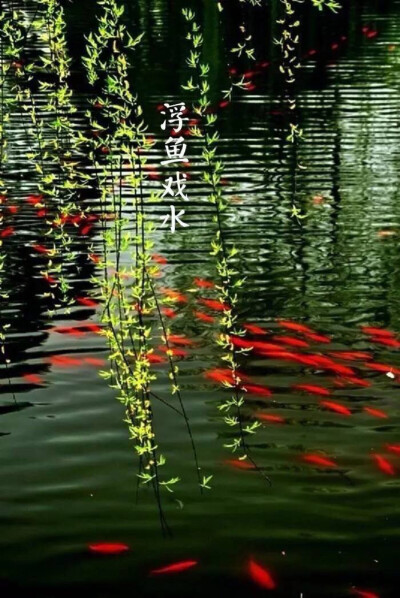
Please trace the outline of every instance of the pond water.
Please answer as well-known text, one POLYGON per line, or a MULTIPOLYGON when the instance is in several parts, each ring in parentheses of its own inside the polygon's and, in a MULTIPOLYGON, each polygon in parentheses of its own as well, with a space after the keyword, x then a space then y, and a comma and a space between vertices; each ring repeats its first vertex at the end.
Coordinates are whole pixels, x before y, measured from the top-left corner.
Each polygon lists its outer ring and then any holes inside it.
MULTIPOLYGON (((86 330, 67 334, 56 331, 99 322, 99 310, 81 304, 73 307, 70 315, 49 316, 39 256, 29 248, 43 236, 43 227, 26 198, 33 190, 33 175, 26 165, 27 117, 18 110, 12 115, 7 180, 12 203, 20 207, 15 217, 16 234, 4 240, 8 257, 3 284, 10 294, 1 309, 2 320, 10 324, 6 344, 9 367, 2 366, 0 419, 1 523, 0 587, 4 596, 67 596, 77 588, 89 596, 169 596, 272 595, 287 598, 339 598, 369 591, 383 598, 398 596, 398 551, 400 547, 399 477, 383 472, 372 455, 382 455, 400 473, 400 457, 386 448, 399 442, 399 376, 367 367, 367 359, 355 362, 340 360, 370 385, 340 383, 332 371, 255 353, 242 358, 241 371, 255 383, 272 389, 272 397, 249 391, 244 405, 248 421, 261 417, 262 427, 250 441, 252 453, 271 485, 256 470, 241 468, 223 445, 231 439, 217 406, 226 393, 203 373, 223 366, 213 338, 218 327, 192 317, 199 297, 210 298, 209 288, 193 289, 193 277, 215 281, 216 275, 209 247, 213 232, 212 209, 200 177, 198 143, 189 139, 187 153, 191 161, 185 219, 190 226, 173 234, 158 228, 156 251, 166 257, 159 286, 176 289, 190 297, 171 322, 173 334, 185 334, 193 342, 179 361, 182 391, 203 471, 213 477, 210 490, 201 495, 197 488, 190 443, 184 421, 161 402, 154 403, 158 440, 168 458, 168 472, 182 479, 173 494, 163 493, 163 506, 172 537, 163 537, 152 491, 137 490, 137 462, 119 401, 97 371, 108 355, 103 337, 86 330), (270 593, 250 580, 246 568, 250 557, 269 570, 277 583, 270 593), (321 404, 324 397, 292 388, 303 384, 323 386, 330 391, 330 401, 347 407, 353 415, 347 417, 321 404), (89 552, 88 544, 119 541, 131 547, 124 554, 107 556, 89 552), (151 577, 150 570, 183 560, 198 560, 198 565, 179 574, 151 577), (335 459, 339 468, 319 467, 303 460, 304 453, 335 459)), ((400 332, 400 127, 400 1, 348 1, 337 16, 306 9, 301 29, 302 66, 296 85, 299 115, 305 138, 295 149, 287 140, 287 114, 283 102, 278 50, 271 42, 278 3, 250 10, 235 2, 220 15, 214 1, 192 1, 204 30, 215 104, 222 100, 217 91, 226 85, 226 57, 236 38, 238 24, 243 18, 254 39, 258 66, 253 90, 236 94, 231 105, 218 110, 221 139, 217 149, 224 162, 224 193, 233 199, 225 220, 227 238, 239 248, 239 267, 246 279, 238 304, 240 320, 270 330, 269 337, 253 336, 260 343, 273 335, 294 336, 278 319, 300 322, 330 338, 330 344, 308 337, 310 352, 327 355, 335 351, 365 351, 377 362, 400 368, 399 349, 365 335, 360 326, 370 325, 400 332), (290 217, 293 196, 307 216, 299 222, 290 217)), ((165 151, 158 104, 182 100, 187 50, 180 10, 187 2, 126 0, 125 22, 132 31, 145 31, 133 63, 132 76, 155 144, 149 160, 158 168, 165 151)), ((88 93, 81 64, 84 36, 95 24, 92 0, 76 0, 65 4, 77 110, 76 127, 83 126, 88 93)), ((73 288, 76 296, 97 296, 93 278, 97 266, 86 259, 89 243, 76 236, 83 257, 74 272, 73 288)), ((154 392, 168 398, 169 385, 166 365, 160 362, 154 392)), ((40 52, 42 44, 33 34, 28 40, 27 56, 40 52)), ((89 241, 101 254, 101 233, 94 227, 89 241)), ((154 176, 147 185, 159 191, 162 183, 154 176)), ((158 205, 153 211, 156 219, 163 213, 158 205)), ((6 83, 2 100, 12 91, 6 83)))

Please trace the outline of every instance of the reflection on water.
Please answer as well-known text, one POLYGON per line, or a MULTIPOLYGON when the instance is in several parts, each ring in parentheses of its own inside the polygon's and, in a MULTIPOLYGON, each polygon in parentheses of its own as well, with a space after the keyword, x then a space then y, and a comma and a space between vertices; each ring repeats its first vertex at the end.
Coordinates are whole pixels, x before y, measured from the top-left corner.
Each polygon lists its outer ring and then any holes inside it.
MULTIPOLYGON (((257 472, 239 466, 222 447, 230 436, 215 408, 224 392, 206 373, 222 367, 213 341, 217 325, 193 315, 193 311, 216 315, 196 300, 213 297, 208 288, 193 288, 194 277, 210 280, 216 277, 209 254, 213 215, 201 179, 200 148, 194 139, 189 142, 191 169, 186 217, 190 227, 172 235, 159 230, 157 251, 167 258, 158 285, 187 293, 189 303, 176 306, 171 330, 195 341, 180 360, 183 393, 204 470, 213 474, 212 490, 202 497, 193 492, 194 476, 185 424, 161 402, 156 403, 156 426, 172 472, 183 479, 176 493, 164 497, 167 517, 174 534, 171 540, 162 539, 151 493, 141 492, 136 503, 136 468, 120 405, 98 373, 107 357, 103 340, 89 324, 97 324, 96 306, 77 302, 70 315, 50 319, 40 252, 31 250, 43 233, 43 223, 26 197, 36 192, 34 176, 25 160, 28 121, 20 111, 12 114, 7 177, 11 203, 19 208, 11 218, 18 233, 3 239, 8 261, 2 284, 10 298, 2 303, 1 315, 10 325, 7 336, 8 369, 2 368, 0 418, 2 489, 1 576, 6 597, 33 587, 37 595, 59 596, 78 586, 95 597, 134 592, 139 596, 220 594, 224 589, 235 595, 260 592, 245 570, 250 557, 267 567, 278 583, 274 595, 285 597, 349 596, 354 586, 383 596, 396 596, 397 551, 399 540, 398 477, 388 474, 373 455, 383 456, 399 473, 399 456, 385 445, 398 446, 398 347, 360 329, 368 324, 400 332, 398 239, 400 233, 399 192, 399 59, 400 2, 347 4, 336 18, 307 11, 302 44, 303 67, 298 85, 299 112, 305 135, 296 155, 286 141, 287 115, 282 102, 276 48, 268 55, 276 7, 252 13, 236 1, 221 20, 213 2, 196 2, 203 25, 216 88, 223 88, 226 52, 236 41, 238 20, 246 19, 263 66, 254 81, 256 87, 219 111, 221 135, 219 151, 226 165, 224 192, 233 199, 226 221, 228 237, 239 247, 246 283, 240 298, 240 319, 267 330, 248 335, 257 343, 273 343, 281 336, 307 341, 307 347, 286 346, 275 356, 256 349, 242 359, 241 369, 251 385, 271 389, 271 396, 259 389, 247 392, 245 413, 249 421, 259 418, 264 426, 254 438, 253 451, 273 486, 266 486, 257 472), (356 361, 335 355, 335 362, 354 370, 351 377, 370 383, 341 382, 336 372, 322 363, 309 366, 292 354, 329 356, 338 351, 368 353, 356 361), (148 576, 148 572, 170 563, 195 559, 200 564, 172 577, 148 576), (89 552, 88 543, 125 542, 131 550, 110 558, 89 552), (331 339, 330 344, 278 325, 277 318, 299 321, 331 339), (294 193, 307 217, 299 223, 289 217, 294 193), (337 467, 315 462, 315 456, 333 460, 337 467), (368 357, 390 368, 372 369, 368 357), (307 168, 295 171, 296 160, 307 168)), ((179 85, 185 81, 185 52, 179 3, 155 1, 127 3, 126 21, 145 32, 132 78, 140 92, 151 131, 157 140, 149 161, 157 167, 164 157, 158 103, 183 98, 179 85)), ((85 91, 79 60, 83 36, 93 24, 87 1, 67 5, 71 50, 76 59, 73 79, 78 90, 76 127, 84 123, 85 91)), ((87 258, 89 244, 77 231, 74 240, 78 261, 69 271, 74 297, 88 297, 97 263, 87 258)), ((155 365, 160 374, 154 391, 161 397, 168 394, 167 367, 162 363, 155 365)), ((95 227, 92 235, 93 251, 101 254, 100 235, 95 227)), ((28 53, 40 53, 40 43, 31 35, 28 53)), ((156 179, 148 181, 146 192, 161 185, 156 179)))

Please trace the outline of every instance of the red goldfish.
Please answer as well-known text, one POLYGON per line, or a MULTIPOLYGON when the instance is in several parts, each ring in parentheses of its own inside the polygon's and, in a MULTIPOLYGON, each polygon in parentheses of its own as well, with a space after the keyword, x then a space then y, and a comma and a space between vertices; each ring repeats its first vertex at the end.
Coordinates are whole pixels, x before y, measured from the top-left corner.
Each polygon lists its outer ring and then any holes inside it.
POLYGON ((285 423, 286 420, 283 417, 275 415, 262 413, 258 413, 256 417, 260 420, 273 423, 285 423))
POLYGON ((387 364, 377 363, 376 362, 372 363, 365 363, 364 361, 364 366, 370 369, 381 372, 385 373, 389 373, 390 372, 396 375, 400 375, 400 369, 399 369, 387 364))
POLYGON ((160 309, 163 315, 169 318, 174 318, 177 316, 177 312, 171 308, 164 307, 160 309))
POLYGON ((198 301, 207 307, 216 311, 227 311, 231 309, 229 305, 218 300, 215 300, 202 298, 198 301))
POLYGON ((395 348, 399 348, 400 346, 400 341, 394 338, 384 337, 372 337, 371 340, 372 342, 395 348))
POLYGON ((368 407, 364 407, 363 410, 370 415, 371 415, 378 418, 387 419, 388 417, 388 415, 383 411, 373 408, 368 407))
POLYGON ((191 346, 195 343, 193 341, 187 338, 182 335, 168 335, 167 340, 172 343, 175 344, 183 346, 191 346))
POLYGON ((168 263, 166 258, 160 254, 154 253, 152 256, 153 261, 160 264, 166 264, 168 263))
POLYGON ((244 328, 249 332, 256 335, 266 335, 266 333, 265 329, 253 324, 243 324, 243 328, 244 328))
POLYGON ((346 380, 349 384, 357 385, 363 387, 369 387, 373 384, 368 380, 364 380, 364 379, 352 376, 353 377, 347 377, 346 380))
POLYGON ((309 346, 307 342, 293 337, 285 336, 274 336, 273 339, 274 341, 282 343, 291 346, 297 347, 304 348, 309 346))
MULTIPOLYGON (((205 377, 217 382, 222 383, 226 382, 233 385, 234 383, 233 374, 232 370, 228 369, 220 368, 215 368, 217 369, 210 370, 204 373, 205 377)), ((249 378, 238 371, 236 371, 236 377, 245 382, 250 380, 249 378)))
POLYGON ((312 340, 317 343, 330 343, 331 341, 331 339, 325 335, 313 333, 306 333, 307 338, 311 339, 312 340))
POLYGON ((212 282, 201 278, 195 277, 193 281, 196 286, 200 288, 214 288, 215 286, 216 285, 212 282))
POLYGON ((330 396, 331 392, 327 389, 323 387, 315 385, 305 384, 299 384, 297 385, 293 385, 292 388, 298 390, 302 390, 307 392, 311 394, 314 394, 322 396, 330 396))
POLYGON ((89 547, 90 551, 97 553, 104 554, 119 554, 125 552, 129 550, 129 546, 125 544, 119 543, 100 543, 96 544, 90 544, 89 547))
POLYGON ((234 346, 241 348, 251 348, 255 349, 259 351, 278 351, 282 348, 278 344, 260 341, 254 341, 248 340, 242 337, 236 336, 230 336, 230 340, 234 346))
POLYGON ((200 311, 194 311, 193 314, 196 318, 207 323, 211 323, 210 324, 215 322, 215 318, 200 311))
POLYGON ((38 244, 36 244, 31 247, 34 249, 39 253, 43 254, 47 254, 51 252, 52 251, 48 249, 42 245, 38 244))
POLYGON ((268 570, 267 570, 254 561, 255 560, 250 559, 248 566, 248 571, 250 576, 255 583, 261 587, 267 590, 274 590, 276 587, 276 583, 268 570))
POLYGON ((329 353, 334 357, 346 360, 368 360, 373 358, 368 354, 369 353, 358 351, 335 351, 329 353))
POLYGON ((352 594, 358 597, 359 598, 378 598, 380 597, 376 594, 372 592, 364 590, 359 590, 355 588, 351 590, 352 594))
POLYGON ((167 360, 163 357, 159 355, 152 353, 148 353, 146 356, 146 358, 149 362, 150 363, 156 364, 157 363, 165 363, 166 361, 167 360))
POLYGON ((391 331, 379 328, 367 326, 361 326, 361 330, 366 334, 378 337, 383 337, 390 338, 394 337, 394 333, 391 331))
POLYGON ((184 571, 197 565, 199 561, 193 560, 187 560, 171 564, 161 568, 150 571, 152 575, 175 573, 184 571))
POLYGON ((336 412, 346 416, 350 416, 351 415, 351 411, 346 407, 338 403, 331 401, 321 401, 320 404, 328 409, 329 409, 336 412))
POLYGON ((89 307, 97 307, 98 305, 98 303, 92 299, 91 299, 87 297, 76 297, 76 301, 80 304, 89 307))
POLYGON ((312 465, 315 465, 319 467, 330 468, 337 468, 337 464, 332 460, 322 456, 313 454, 305 454, 307 455, 303 455, 302 459, 306 462, 312 465))
POLYGON ((90 357, 86 357, 85 359, 84 357, 84 362, 97 367, 101 367, 105 365, 106 364, 106 360, 98 358, 90 357))
POLYGON ((179 357, 187 357, 188 353, 185 350, 177 348, 168 348, 164 345, 161 345, 157 348, 161 351, 166 353, 169 352, 172 356, 179 357))
POLYGON ((375 462, 380 470, 384 473, 392 476, 396 473, 394 468, 392 464, 384 457, 378 454, 372 454, 372 457, 375 462))
POLYGON ((285 328, 299 332, 309 334, 314 334, 314 332, 312 329, 305 325, 290 321, 284 320, 279 320, 278 318, 278 325, 284 328, 285 328))
POLYGON ((268 397, 272 395, 272 391, 266 387, 258 385, 250 384, 245 384, 244 390, 248 392, 250 394, 256 394, 260 396, 268 397))
POLYGON ((228 459, 230 460, 225 460, 225 463, 237 469, 246 470, 251 470, 255 469, 255 466, 251 463, 245 460, 235 459, 228 459))
POLYGON ((163 287, 161 290, 165 296, 167 296, 169 299, 178 303, 187 303, 187 297, 183 294, 178 291, 169 288, 163 287))
POLYGON ((63 355, 54 355, 49 358, 50 363, 54 365, 63 366, 77 366, 81 365, 81 361, 82 360, 63 355))
POLYGON ((22 374, 22 377, 28 382, 35 385, 43 385, 44 383, 44 381, 39 375, 30 373, 25 373, 27 374, 22 374))
POLYGON ((15 231, 14 227, 10 226, 9 226, 5 228, 0 232, 0 237, 2 238, 6 238, 13 235, 15 231))
POLYGON ((43 199, 43 195, 39 195, 31 194, 33 195, 29 195, 26 199, 27 203, 28 203, 34 206, 41 203, 43 199))

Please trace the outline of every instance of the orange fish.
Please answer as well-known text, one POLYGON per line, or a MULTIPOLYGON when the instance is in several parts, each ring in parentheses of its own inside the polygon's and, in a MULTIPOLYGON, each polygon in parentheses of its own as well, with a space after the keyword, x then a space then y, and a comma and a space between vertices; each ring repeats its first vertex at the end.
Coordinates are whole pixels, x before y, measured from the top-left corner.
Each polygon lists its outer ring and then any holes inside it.
POLYGON ((152 256, 153 261, 160 264, 166 264, 168 263, 166 258, 160 254, 154 253, 152 256))
POLYGON ((183 294, 173 289, 172 289, 164 287, 160 291, 171 300, 176 302, 179 303, 187 303, 187 297, 183 294))
POLYGON ((334 357, 346 360, 365 360, 372 359, 371 355, 369 355, 369 353, 358 351, 336 351, 328 353, 334 357))
POLYGON ((327 388, 316 385, 304 384, 299 384, 297 385, 293 385, 292 388, 296 390, 302 390, 311 394, 313 394, 323 396, 330 396, 331 393, 327 388))
POLYGON ((321 401, 320 404, 328 409, 329 409, 338 413, 346 416, 350 416, 351 415, 351 411, 346 407, 338 403, 331 401, 321 401))
POLYGON ((312 203, 315 205, 320 205, 324 203, 324 196, 320 195, 315 195, 312 199, 312 203))
POLYGON ((307 333, 306 335, 307 337, 315 342, 320 343, 330 343, 331 341, 332 340, 328 337, 324 335, 312 333, 307 333))
POLYGON ((170 352, 172 356, 179 357, 187 357, 188 353, 185 350, 177 348, 169 348, 169 349, 164 345, 160 345, 157 349, 165 353, 170 352))
POLYGON ((215 318, 200 311, 194 311, 193 314, 196 318, 207 323, 211 323, 210 324, 215 322, 215 318))
POLYGON ((168 565, 164 567, 150 571, 153 576, 154 575, 162 574, 177 573, 184 571, 197 565, 199 561, 193 560, 186 560, 182 561, 168 565))
POLYGON ((163 315, 169 318, 174 318, 178 315, 176 311, 171 308, 164 307, 160 309, 163 315))
POLYGON ((97 255, 93 253, 92 253, 88 255, 88 256, 91 261, 95 263, 99 263, 101 258, 97 255))
POLYGON ((375 462, 380 470, 384 473, 392 476, 396 473, 395 469, 391 463, 384 457, 378 454, 372 454, 372 457, 375 462))
POLYGON ((39 194, 30 194, 26 199, 27 203, 28 203, 35 206, 36 205, 41 203, 43 199, 43 195, 39 194))
POLYGON ((374 362, 372 363, 364 362, 364 366, 368 368, 379 372, 388 373, 392 373, 396 375, 400 375, 400 369, 398 369, 390 365, 386 364, 378 363, 374 362))
POLYGON ((216 311, 228 311, 232 308, 227 304, 222 302, 223 301, 202 298, 198 301, 207 307, 216 311))
POLYGON ((76 297, 76 301, 80 304, 89 307, 97 307, 98 305, 98 303, 92 299, 91 299, 87 297, 76 297))
POLYGON ((31 247, 34 249, 39 253, 46 254, 48 254, 51 250, 48 249, 42 245, 38 244, 36 244, 31 247))
POLYGON ((262 413, 258 413, 256 417, 261 420, 264 421, 274 423, 285 423, 286 420, 282 417, 275 415, 262 413))
POLYGON ((285 328, 299 332, 309 334, 314 334, 314 332, 312 329, 305 325, 290 321, 278 319, 278 325, 284 328, 285 328))
POLYGON ((84 331, 78 328, 68 327, 53 327, 51 330, 60 334, 68 334, 70 335, 79 337, 84 335, 85 333, 84 331))
POLYGON ((49 358, 50 363, 54 365, 63 366, 73 366, 71 365, 77 366, 81 365, 81 361, 82 360, 63 355, 54 355, 49 358))
POLYGON ((248 571, 251 578, 257 585, 267 590, 274 590, 276 587, 276 583, 273 578, 270 572, 251 559, 249 560, 248 567, 248 571))
POLYGON ((364 407, 363 409, 364 411, 372 416, 379 418, 386 419, 388 418, 388 415, 383 411, 373 408, 368 407, 364 407))
POLYGON ((266 387, 258 385, 250 384, 245 384, 244 390, 248 392, 250 394, 256 394, 260 396, 268 397, 272 395, 272 391, 266 387))
POLYGON ((42 385, 45 383, 44 382, 43 378, 38 375, 30 373, 25 373, 27 374, 22 374, 22 377, 28 382, 35 385, 42 385))
POLYGON ((230 340, 234 346, 242 348, 252 348, 258 351, 262 351, 266 352, 271 351, 279 351, 281 348, 279 344, 274 343, 270 343, 262 341, 253 341, 246 339, 242 337, 230 335, 230 340))
POLYGON ((274 341, 282 343, 291 346, 304 348, 309 346, 307 342, 293 337, 285 336, 274 336, 273 339, 274 341))
POLYGON ((58 282, 54 277, 47 273, 44 273, 43 275, 44 281, 45 279, 47 283, 51 285, 55 285, 59 283, 58 282))
POLYGON ((168 335, 167 340, 172 343, 183 346, 193 346, 195 343, 191 340, 182 335, 168 335))
POLYGON ((9 226, 5 228, 0 232, 0 237, 2 238, 6 238, 13 235, 15 231, 14 227, 10 226, 9 226))
POLYGON ((352 376, 353 377, 347 377, 346 380, 348 383, 356 385, 363 387, 369 387, 373 384, 368 380, 364 380, 364 379, 352 376))
POLYGON ((93 323, 89 323, 79 327, 83 329, 82 330, 94 333, 101 333, 102 329, 99 325, 93 323))
POLYGON ((370 340, 373 342, 388 346, 395 348, 399 348, 400 346, 400 341, 394 338, 385 337, 381 336, 383 337, 372 337, 370 340))
POLYGON ((89 224, 87 224, 80 229, 79 234, 83 236, 85 236, 89 234, 93 227, 93 225, 89 224))
POLYGON ((96 544, 90 544, 88 549, 92 552, 103 554, 119 554, 125 552, 129 550, 129 546, 125 544, 119 543, 100 543, 96 544))
POLYGON ((338 364, 331 359, 324 356, 318 355, 311 355, 316 364, 323 369, 327 369, 344 376, 351 376, 349 377, 355 376, 355 372, 350 368, 344 365, 338 364))
POLYGON ((291 361, 292 360, 296 361, 296 355, 293 353, 288 351, 282 350, 273 350, 275 351, 270 350, 272 351, 261 352, 261 355, 273 359, 282 359, 291 361))
MULTIPOLYGON (((217 369, 210 370, 204 373, 204 376, 216 382, 234 384, 233 372, 229 369, 219 368, 215 368, 217 369)), ((248 377, 237 371, 236 372, 236 377, 245 382, 250 380, 248 377)))
POLYGON ((167 360, 163 357, 154 353, 148 353, 146 356, 146 358, 149 362, 154 364, 157 363, 165 363, 166 361, 167 360))
POLYGON ((227 459, 229 460, 225 460, 225 463, 237 469, 244 470, 254 470, 255 466, 251 463, 245 460, 235 459, 227 459))
POLYGON ((364 590, 360 590, 355 588, 354 587, 351 591, 353 595, 357 596, 359 598, 378 598, 380 597, 376 594, 372 592, 364 590))
POLYGON ((366 334, 378 337, 385 337, 389 338, 394 337, 394 333, 391 331, 375 327, 363 326, 361 326, 361 330, 366 334))
POLYGON ((214 288, 215 286, 216 285, 212 282, 201 278, 195 277, 193 283, 200 288, 214 288))
POLYGON ((86 357, 85 359, 84 357, 84 362, 97 367, 97 366, 100 367, 104 366, 106 364, 106 360, 98 358, 90 357, 86 357))
POLYGON ((303 455, 302 459, 306 462, 312 465, 315 465, 319 467, 330 468, 337 468, 337 464, 332 460, 322 456, 313 454, 305 454, 307 455, 303 455))
POLYGON ((259 335, 265 335, 267 334, 266 330, 256 325, 252 324, 246 324, 246 323, 242 325, 244 326, 242 327, 252 334, 259 335))

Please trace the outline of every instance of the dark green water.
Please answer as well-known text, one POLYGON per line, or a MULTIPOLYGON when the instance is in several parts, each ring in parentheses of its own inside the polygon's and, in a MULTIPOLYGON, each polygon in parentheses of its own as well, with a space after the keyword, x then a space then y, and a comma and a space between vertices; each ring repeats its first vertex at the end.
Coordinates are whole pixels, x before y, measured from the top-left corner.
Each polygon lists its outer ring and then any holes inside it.
MULTIPOLYGON (((24 199, 33 186, 24 158, 26 135, 21 115, 15 114, 11 123, 14 133, 9 149, 13 164, 7 175, 14 202, 21 206, 17 219, 18 233, 6 241, 11 264, 4 277, 11 296, 1 315, 11 324, 7 344, 11 389, 3 367, 0 410, 1 530, 0 587, 4 596, 66 596, 79 589, 89 596, 204 596, 268 594, 285 598, 351 597, 351 587, 372 591, 382 598, 399 596, 398 552, 400 545, 399 478, 379 471, 370 456, 399 441, 399 381, 361 366, 358 374, 372 383, 370 387, 335 387, 332 376, 283 361, 251 356, 244 360, 242 370, 256 382, 272 388, 274 395, 267 400, 252 394, 245 402, 249 420, 259 411, 285 417, 284 425, 266 423, 252 441, 254 456, 273 482, 269 488, 257 472, 231 468, 224 462, 231 457, 222 445, 230 439, 216 406, 223 393, 204 378, 203 371, 221 366, 213 338, 216 329, 192 318, 190 307, 183 307, 171 325, 175 334, 185 334, 198 343, 180 363, 183 395, 204 471, 213 475, 212 490, 201 497, 196 489, 190 445, 183 421, 161 403, 156 404, 156 428, 171 474, 183 478, 175 494, 165 494, 164 507, 174 537, 163 539, 152 492, 141 491, 136 501, 136 461, 120 405, 95 368, 84 363, 83 357, 108 358, 102 338, 90 333, 79 337, 52 332, 52 326, 76 326, 81 321, 99 321, 93 308, 74 307, 70 319, 48 319, 39 262, 27 246, 39 237, 38 223, 24 199), (315 396, 292 391, 292 384, 323 384, 332 390, 332 399, 352 408, 351 419, 321 408, 315 396), (278 587, 273 593, 257 588, 245 572, 250 555, 273 573, 278 587), (149 570, 186 558, 200 561, 197 567, 177 575, 149 577, 149 570), (299 459, 303 453, 321 453, 336 459, 345 475, 310 466, 299 459), (132 548, 127 554, 106 557, 90 554, 87 545, 98 542, 125 542, 132 548), (48 360, 54 353, 80 358, 81 364, 62 368, 48 360), (388 419, 375 419, 362 410, 366 406, 386 411, 388 419), (28 372, 41 376, 45 385, 37 387, 22 376, 28 372), (10 390, 14 391, 20 408, 15 408, 10 390)), ((370 351, 376 361, 400 367, 399 351, 372 342, 359 329, 366 323, 400 332, 400 184, 400 1, 350 2, 337 17, 306 11, 302 32, 303 67, 298 77, 298 106, 305 137, 297 157, 308 167, 295 175, 293 148, 285 141, 286 126, 276 48, 270 49, 276 5, 242 15, 240 5, 233 4, 220 20, 213 0, 192 2, 198 10, 213 71, 214 92, 224 86, 225 53, 235 38, 238 23, 245 17, 254 36, 258 59, 272 63, 254 78, 255 91, 238 95, 232 105, 220 111, 220 153, 225 163, 225 193, 234 198, 226 222, 228 236, 240 250, 240 266, 247 280, 239 301, 240 318, 278 332, 277 318, 294 319, 333 337, 330 346, 313 343, 314 352, 342 350, 370 351), (300 227, 290 216, 293 193, 307 215, 300 227), (378 33, 368 37, 362 27, 378 33)), ((157 167, 165 154, 157 104, 183 98, 180 85, 186 81, 186 49, 180 10, 187 2, 127 0, 126 20, 132 31, 146 31, 132 74, 151 132, 158 141, 150 159, 157 167)), ((192 162, 186 217, 189 227, 172 235, 159 228, 157 250, 167 258, 160 284, 187 293, 195 276, 215 278, 209 251, 213 213, 200 179, 199 146, 189 140, 188 155, 192 162)), ((65 4, 78 107, 77 126, 82 126, 86 97, 80 64, 84 36, 94 24, 94 2, 77 0, 65 4)), ((83 259, 79 276, 73 285, 80 297, 91 291, 94 265, 83 259)), ((155 392, 168 396, 167 372, 161 364, 155 392)), ((100 232, 94 231, 92 241, 101 252, 100 232)), ((400 472, 400 457, 386 455, 400 472)), ((30 51, 35 54, 41 45, 32 37, 30 51)), ((148 183, 159 190, 159 180, 148 183)))

